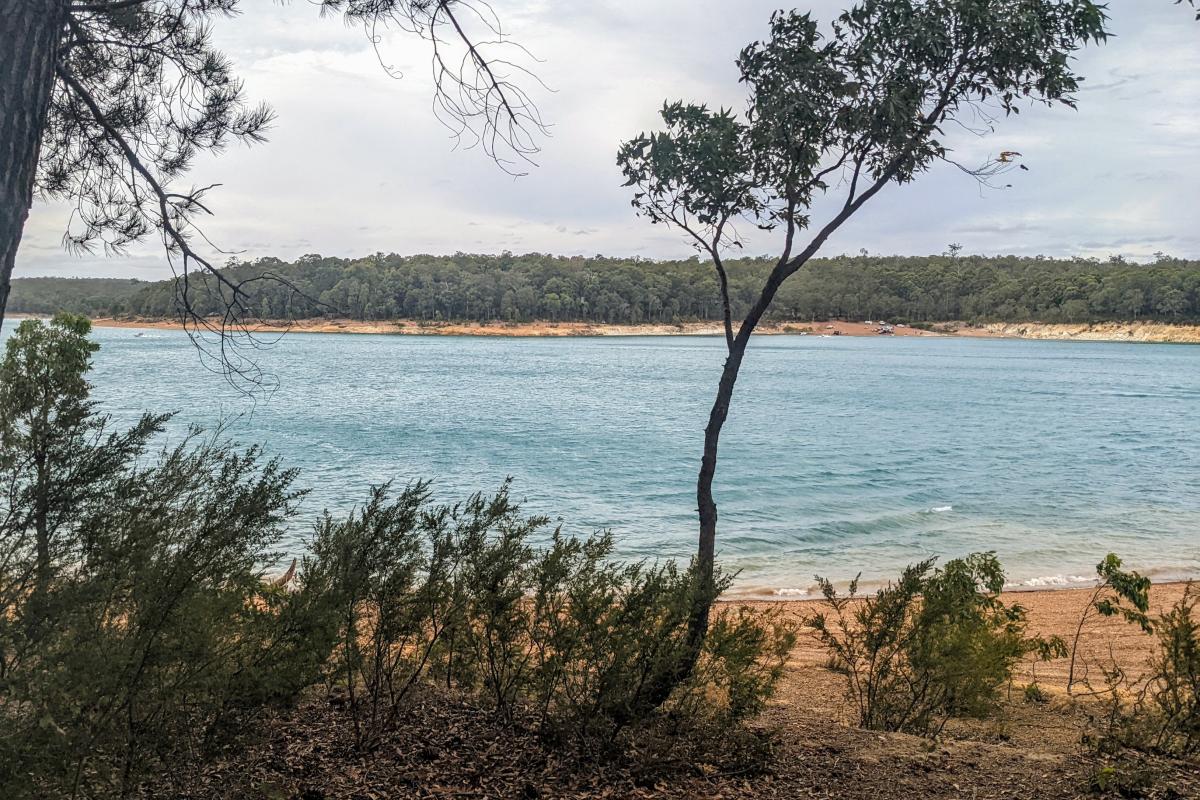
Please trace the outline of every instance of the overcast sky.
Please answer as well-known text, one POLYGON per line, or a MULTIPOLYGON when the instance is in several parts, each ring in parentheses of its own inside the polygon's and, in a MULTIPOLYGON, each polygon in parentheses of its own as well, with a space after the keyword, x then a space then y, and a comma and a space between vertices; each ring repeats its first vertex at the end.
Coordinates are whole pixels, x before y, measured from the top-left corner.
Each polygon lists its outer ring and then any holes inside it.
MULTIPOLYGON (((741 46, 764 35, 775 2, 712 0, 605 0, 542 2, 494 0, 509 33, 543 60, 537 72, 556 91, 534 93, 553 131, 529 176, 513 180, 477 151, 457 151, 432 113, 427 45, 402 35, 384 42, 383 59, 404 73, 399 80, 387 76, 360 30, 318 15, 309 4, 245 0, 240 18, 217 23, 216 41, 236 62, 251 99, 268 101, 279 114, 268 143, 250 148, 239 146, 196 164, 194 183, 223 183, 208 199, 217 216, 205 229, 214 243, 249 258, 314 253, 350 257, 374 253, 530 252, 686 257, 692 252, 679 235, 634 217, 613 156, 620 140, 655 126, 657 109, 666 98, 745 107, 733 62, 741 46)), ((1111 0, 1112 29, 1118 37, 1081 55, 1079 70, 1088 78, 1077 110, 1036 108, 1006 121, 984 141, 964 134, 950 138, 963 162, 974 164, 1001 150, 1020 150, 1030 171, 1012 173, 1010 190, 987 191, 947 164, 906 187, 889 187, 828 243, 824 252, 937 253, 956 241, 973 253, 1149 257, 1155 251, 1200 258, 1200 27, 1189 10, 1165 0, 1111 0)), ((165 277, 170 273, 156 240, 137 247, 124 257, 72 256, 60 248, 66 208, 37 203, 27 226, 15 276, 66 275, 165 277)), ((815 0, 800 5, 826 21, 848 0, 815 0)), ((769 253, 778 245, 771 234, 749 236, 747 253, 769 253)))

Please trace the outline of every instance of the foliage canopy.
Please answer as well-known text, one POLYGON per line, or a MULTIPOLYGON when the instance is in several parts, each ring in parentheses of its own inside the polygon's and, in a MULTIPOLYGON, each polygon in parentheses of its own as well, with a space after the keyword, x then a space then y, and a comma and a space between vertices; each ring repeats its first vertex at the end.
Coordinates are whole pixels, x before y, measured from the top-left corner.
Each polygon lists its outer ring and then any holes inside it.
MULTIPOLYGON (((335 315, 359 320, 474 321, 497 322, 537 320, 635 324, 722 320, 720 289, 711 267, 696 260, 653 262, 633 258, 565 257, 533 253, 521 255, 379 256, 357 259, 307 256, 290 263, 268 258, 227 267, 237 281, 270 271, 301 291, 299 296, 279 283, 257 283, 249 297, 263 319, 308 319, 335 315)), ((799 323, 835 318, 916 323, 945 321, 1078 323, 1112 321, 1200 322, 1200 263, 1160 256, 1154 264, 1134 264, 1119 258, 1060 260, 1036 257, 947 255, 918 257, 860 255, 813 259, 781 288, 766 319, 799 323)), ((94 316, 170 318, 176 289, 172 281, 31 278, 14 280, 12 307, 14 311, 48 315, 63 310, 94 316)), ((774 266, 773 258, 734 258, 726 262, 731 310, 737 317, 749 311, 757 290, 774 266)), ((217 314, 216 304, 198 299, 197 309, 217 314)))

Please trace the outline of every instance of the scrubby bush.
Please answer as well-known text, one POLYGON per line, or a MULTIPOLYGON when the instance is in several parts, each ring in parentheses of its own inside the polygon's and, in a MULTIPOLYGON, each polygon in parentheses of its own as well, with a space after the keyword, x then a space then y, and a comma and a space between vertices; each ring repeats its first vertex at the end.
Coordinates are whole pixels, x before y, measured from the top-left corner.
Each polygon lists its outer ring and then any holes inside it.
POLYGON ((829 652, 831 667, 846 676, 848 694, 857 709, 859 724, 865 728, 937 735, 950 717, 958 715, 984 716, 994 708, 1000 687, 1009 682, 1015 663, 1031 652, 1045 658, 1066 654, 1059 639, 1044 640, 1027 636, 1024 610, 1017 604, 1005 605, 999 598, 1005 575, 993 553, 981 553, 948 562, 935 570, 933 558, 906 568, 898 581, 865 598, 857 596, 857 579, 851 583, 847 596, 840 596, 828 580, 817 578, 833 614, 816 614, 807 621, 829 652))
POLYGON ((712 721, 735 722, 759 710, 776 683, 795 634, 779 617, 744 610, 716 613, 699 665, 685 681, 680 666, 688 658, 687 623, 696 588, 691 571, 679 571, 674 564, 620 563, 612 559, 613 539, 607 532, 577 539, 554 530, 544 548, 529 541, 548 524, 544 517, 523 517, 504 487, 492 498, 477 494, 460 506, 431 506, 425 484, 415 484, 389 503, 386 488, 375 489, 368 504, 339 523, 327 517, 318 529, 299 579, 303 592, 321 588, 339 609, 340 631, 328 679, 333 692, 344 693, 360 747, 369 747, 400 718, 411 691, 425 683, 467 692, 490 705, 503 719, 529 721, 547 736, 594 743, 611 742, 621 731, 660 719, 697 727, 712 721), (660 681, 674 681, 670 700, 662 707, 654 701, 660 681))
POLYGON ((401 701, 418 678, 430 650, 420 644, 426 620, 438 621, 436 612, 423 606, 427 592, 418 592, 419 572, 424 565, 420 541, 413 533, 428 493, 422 483, 407 488, 396 500, 388 504, 385 488, 375 489, 366 505, 339 522, 327 513, 318 527, 299 577, 300 592, 320 599, 337 619, 336 644, 326 677, 345 689, 359 747, 374 741, 384 726, 392 721, 401 701))
POLYGON ((1115 796, 1126 798, 1145 798, 1156 783, 1156 775, 1150 766, 1135 759, 1122 758, 1111 762, 1096 763, 1089 771, 1087 777, 1087 789, 1094 794, 1115 796))
POLYGON ((87 321, 60 315, 50 325, 26 320, 10 338, 0 373, 0 757, 0 797, 127 794, 150 766, 182 751, 220 744, 227 723, 268 703, 287 700, 315 679, 326 656, 314 648, 314 622, 300 598, 265 585, 262 579, 298 495, 290 489, 294 475, 252 449, 244 452, 198 432, 154 458, 147 454, 152 439, 163 430, 167 417, 145 417, 128 432, 109 434, 110 421, 94 411, 85 377, 92 351, 87 321))
POLYGON ((758 711, 778 680, 795 632, 780 618, 743 609, 717 611, 694 670, 687 622, 698 592, 693 571, 666 564, 616 562, 610 533, 575 539, 555 529, 539 547, 548 520, 522 515, 504 487, 492 497, 477 494, 458 506, 433 505, 426 483, 374 488, 363 507, 319 521, 294 584, 265 579, 296 510, 295 471, 195 429, 172 448, 151 452, 170 416, 147 416, 127 432, 110 433, 112 422, 93 407, 86 377, 94 350, 86 319, 60 315, 50 324, 25 321, 10 339, 0 370, 0 796, 128 796, 148 772, 181 757, 202 757, 234 744, 256 714, 322 683, 348 707, 359 749, 371 749, 392 726, 401 725, 414 691, 438 685, 486 703, 507 723, 534 725, 549 738, 609 746, 624 732, 665 722, 675 731, 731 725, 758 711))
POLYGON ((613 541, 607 532, 584 540, 570 540, 557 533, 550 548, 543 552, 537 566, 530 643, 536 656, 536 700, 548 727, 585 737, 597 734, 611 736, 626 726, 643 721, 656 711, 659 681, 675 681, 688 657, 687 621, 696 589, 691 571, 680 572, 673 564, 618 563, 610 560, 613 541))
POLYGON ((1050 695, 1037 682, 1033 682, 1024 687, 1023 692, 1026 702, 1040 704, 1044 705, 1050 702, 1050 695))
POLYGON ((1150 580, 1136 572, 1122 569, 1122 560, 1114 553, 1110 553, 1096 566, 1097 584, 1079 619, 1071 644, 1067 688, 1068 694, 1072 693, 1075 683, 1079 681, 1088 686, 1087 666, 1079 656, 1078 652, 1080 639, 1088 622, 1097 616, 1122 618, 1128 623, 1137 625, 1148 634, 1153 630, 1152 623, 1148 615, 1150 580))
POLYGON ((687 719, 722 727, 739 722, 760 712, 782 676, 786 662, 796 642, 798 625, 779 608, 761 611, 741 606, 718 607, 712 618, 701 657, 692 677, 677 693, 675 707, 684 711, 687 719))
POLYGON ((1142 679, 1131 679, 1127 672, 1114 665, 1105 670, 1106 686, 1101 714, 1095 715, 1089 738, 1101 751, 1114 752, 1122 748, 1188 757, 1200 753, 1200 596, 1190 583, 1181 598, 1169 610, 1152 621, 1155 641, 1149 660, 1150 671, 1142 679))
POLYGON ((545 520, 520 518, 505 489, 489 500, 477 494, 462 506, 430 506, 428 484, 418 482, 407 487, 392 501, 387 486, 373 488, 369 502, 340 521, 327 514, 317 527, 298 579, 300 591, 323 599, 337 620, 336 644, 326 677, 331 687, 345 694, 359 747, 370 747, 402 711, 406 700, 423 678, 439 677, 447 683, 484 688, 497 710, 507 714, 529 658, 522 647, 524 580, 534 553, 525 540, 545 520))
POLYGON ((1200 608, 1200 595, 1190 583, 1183 597, 1165 614, 1160 617, 1156 625, 1159 648, 1152 661, 1153 669, 1150 683, 1149 700, 1160 723, 1155 745, 1160 749, 1185 754, 1200 753, 1200 608))

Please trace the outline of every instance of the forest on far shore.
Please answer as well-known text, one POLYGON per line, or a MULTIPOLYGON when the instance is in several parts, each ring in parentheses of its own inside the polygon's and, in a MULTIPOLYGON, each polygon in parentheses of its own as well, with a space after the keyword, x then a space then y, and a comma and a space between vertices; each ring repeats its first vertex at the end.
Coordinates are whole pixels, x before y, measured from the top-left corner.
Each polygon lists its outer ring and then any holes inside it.
MULTIPOLYGON (((637 258, 574 257, 505 253, 498 255, 407 256, 378 254, 356 260, 307 254, 291 263, 273 257, 228 265, 223 272, 235 283, 259 276, 281 277, 248 283, 250 310, 262 319, 340 317, 362 320, 570 321, 629 324, 721 319, 715 270, 700 260, 654 261, 637 258)), ((832 319, 882 319, 915 323, 940 321, 1073 323, 1146 320, 1200 324, 1200 262, 1159 255, 1153 263, 1139 264, 1115 257, 1107 261, 1037 257, 948 255, 911 257, 864 255, 814 259, 783 286, 769 316, 776 321, 832 319)), ((64 310, 93 316, 165 318, 175 316, 175 281, 148 282, 126 279, 26 278, 13 281, 10 311, 45 315, 64 310)), ((765 258, 744 258, 727 261, 734 318, 742 318, 773 262, 765 258)), ((195 307, 201 313, 216 313, 220 299, 195 288, 209 277, 192 275, 195 307)))

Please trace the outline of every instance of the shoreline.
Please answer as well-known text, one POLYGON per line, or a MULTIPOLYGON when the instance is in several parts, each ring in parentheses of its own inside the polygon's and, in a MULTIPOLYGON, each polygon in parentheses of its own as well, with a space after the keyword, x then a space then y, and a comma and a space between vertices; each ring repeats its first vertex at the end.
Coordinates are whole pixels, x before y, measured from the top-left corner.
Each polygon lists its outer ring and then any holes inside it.
MULTIPOLYGON (((735 584, 721 596, 717 602, 733 604, 824 603, 824 597, 815 585, 807 589, 774 588, 754 585, 739 587, 735 584)), ((1065 581, 1025 582, 1006 583, 1000 594, 1007 599, 1018 597, 1034 597, 1053 594, 1092 592, 1098 584, 1095 575, 1091 577, 1065 581)), ((1194 573, 1184 569, 1157 570, 1141 571, 1141 575, 1150 579, 1152 587, 1181 588, 1194 583, 1200 591, 1200 572, 1194 573)), ((857 598, 870 597, 890 583, 886 580, 860 582, 857 598)), ((844 596, 847 589, 846 581, 834 581, 834 585, 840 596, 844 596)))
MULTIPOLYGON (((1070 648, 1079 633, 1075 679, 1079 682, 1074 698, 1068 695, 1067 686, 1072 663, 1069 657, 1042 662, 1027 656, 1015 665, 1011 680, 1003 691, 1000 717, 983 719, 958 718, 951 720, 939 741, 943 756, 959 747, 965 748, 972 764, 988 763, 1006 753, 1018 753, 1023 769, 1033 770, 1035 784, 1044 781, 1051 766, 1078 763, 1081 731, 1085 730, 1090 709, 1078 704, 1090 700, 1088 681, 1102 689, 1105 668, 1119 667, 1132 682, 1149 676, 1157 637, 1116 616, 1092 615, 1081 629, 1080 620, 1092 597, 1092 588, 1069 588, 1002 594, 1005 603, 1018 602, 1025 612, 1028 636, 1058 637, 1070 648), (1030 703, 1025 686, 1037 685, 1040 699, 1030 703)), ((821 600, 802 603, 743 603, 747 607, 772 610, 802 627, 787 661, 785 672, 770 707, 780 725, 804 728, 813 718, 825 722, 822 732, 853 728, 856 720, 855 708, 847 695, 845 677, 829 669, 830 653, 805 622, 815 614, 832 610, 821 600)), ((1183 598, 1187 583, 1153 584, 1149 594, 1149 614, 1159 616, 1183 598)), ((899 736, 870 733, 880 753, 894 753, 920 741, 899 736)), ((1040 792, 1016 794, 1004 793, 988 794, 995 797, 1042 796, 1040 792)), ((966 775, 988 774, 993 767, 974 767, 966 775)), ((957 783, 945 797, 961 797, 957 783)))
MULTIPOLYGON (((888 336, 938 338, 955 337, 1009 339, 1200 344, 1200 326, 1162 323, 1106 323, 1084 324, 1040 323, 989 323, 977 325, 951 321, 932 324, 929 329, 900 325, 891 327, 889 334, 880 334, 881 323, 827 320, 808 322, 769 322, 761 324, 755 332, 760 335, 804 335, 820 337, 847 336, 888 336)), ((287 333, 453 336, 479 336, 525 338, 651 336, 723 336, 721 323, 709 322, 622 324, 536 321, 519 323, 497 322, 430 322, 402 319, 387 321, 363 321, 347 319, 304 319, 291 322, 284 320, 267 320, 254 325, 251 332, 268 334, 287 333)), ((158 330, 180 330, 183 326, 175 319, 148 318, 120 319, 101 317, 91 320, 95 327, 158 330)), ((13 314, 13 319, 39 315, 13 314)))
MULTIPOLYGON (((1006 585, 999 596, 1008 602, 1021 598, 1023 606, 1029 603, 1044 603, 1046 597, 1080 597, 1088 595, 1097 588, 1099 582, 1094 581, 1087 583, 1074 583, 1062 585, 1032 586, 1006 585)), ((778 605, 784 607, 796 605, 824 605, 827 601, 819 593, 800 595, 782 595, 772 596, 766 592, 750 591, 740 592, 735 587, 721 596, 716 602, 720 604, 735 606, 741 605, 752 606, 778 605)), ((1200 592, 1200 576, 1189 578, 1172 577, 1151 581, 1151 597, 1157 592, 1172 596, 1182 593, 1187 586, 1194 585, 1200 592)), ((873 585, 859 588, 856 600, 873 596, 884 585, 873 585)), ((837 586, 839 596, 845 596, 845 587, 837 586)))

